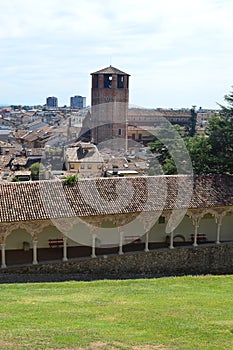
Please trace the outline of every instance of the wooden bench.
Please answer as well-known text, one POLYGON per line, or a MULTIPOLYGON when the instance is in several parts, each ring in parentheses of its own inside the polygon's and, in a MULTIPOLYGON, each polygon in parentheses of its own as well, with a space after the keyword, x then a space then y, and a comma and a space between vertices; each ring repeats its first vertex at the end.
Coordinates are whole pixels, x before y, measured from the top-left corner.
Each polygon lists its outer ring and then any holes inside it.
MULTIPOLYGON (((202 243, 207 241, 207 239, 206 234, 200 233, 198 233, 197 236, 197 243, 202 243)), ((191 236, 191 241, 194 242, 194 234, 189 235, 191 236)))
POLYGON ((63 242, 64 243, 62 238, 60 239, 49 239, 48 241, 49 247, 58 247, 63 246, 63 242))

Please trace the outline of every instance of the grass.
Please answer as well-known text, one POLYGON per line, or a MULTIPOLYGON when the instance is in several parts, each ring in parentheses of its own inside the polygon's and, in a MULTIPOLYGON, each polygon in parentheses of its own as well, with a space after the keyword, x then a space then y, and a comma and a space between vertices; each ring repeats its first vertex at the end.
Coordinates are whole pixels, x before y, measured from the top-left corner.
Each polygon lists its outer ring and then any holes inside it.
POLYGON ((137 350, 166 349, 233 349, 233 276, 212 276, 194 277, 188 276, 170 278, 143 280, 109 281, 81 282, 14 284, 0 285, 0 348, 5 349, 102 349, 133 349, 137 350))

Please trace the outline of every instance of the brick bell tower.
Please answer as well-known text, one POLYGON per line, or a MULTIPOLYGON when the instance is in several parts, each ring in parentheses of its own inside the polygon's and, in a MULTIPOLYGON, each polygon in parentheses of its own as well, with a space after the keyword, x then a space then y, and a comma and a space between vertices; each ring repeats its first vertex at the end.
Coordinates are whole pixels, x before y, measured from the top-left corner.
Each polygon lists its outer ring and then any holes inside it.
POLYGON ((98 144, 105 141, 116 139, 124 139, 126 150, 127 148, 127 119, 129 100, 129 74, 123 72, 116 68, 110 66, 93 73, 92 72, 91 108, 91 117, 92 139, 95 144, 98 144))

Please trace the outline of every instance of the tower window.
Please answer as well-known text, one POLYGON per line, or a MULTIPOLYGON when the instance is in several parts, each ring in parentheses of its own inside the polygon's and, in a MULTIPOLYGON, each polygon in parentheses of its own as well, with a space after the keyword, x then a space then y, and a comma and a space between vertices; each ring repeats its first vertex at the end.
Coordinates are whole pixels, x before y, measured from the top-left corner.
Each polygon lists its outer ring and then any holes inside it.
POLYGON ((93 86, 94 88, 98 88, 98 76, 99 75, 95 74, 93 76, 93 86))
POLYGON ((124 88, 124 76, 122 75, 118 75, 117 78, 117 88, 124 88))
POLYGON ((104 88, 112 88, 112 75, 108 74, 104 75, 104 88))
POLYGON ((121 133, 121 129, 118 129, 118 135, 121 136, 122 132, 121 133))
POLYGON ((126 84, 128 90, 129 87, 129 80, 127 75, 126 80, 126 84))

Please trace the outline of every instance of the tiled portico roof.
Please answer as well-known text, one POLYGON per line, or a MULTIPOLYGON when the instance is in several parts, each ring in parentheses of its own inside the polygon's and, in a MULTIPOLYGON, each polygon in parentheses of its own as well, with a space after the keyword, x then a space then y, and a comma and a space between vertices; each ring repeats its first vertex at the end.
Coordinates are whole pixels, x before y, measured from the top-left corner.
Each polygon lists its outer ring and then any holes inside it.
POLYGON ((33 220, 42 220, 52 218, 73 217, 77 216, 84 217, 86 216, 131 213, 145 211, 167 210, 183 208, 203 208, 229 206, 233 205, 233 175, 194 176, 193 183, 193 193, 191 198, 184 199, 190 188, 190 176, 165 176, 143 177, 119 178, 107 178, 84 180, 80 180, 74 185, 69 185, 63 186, 61 182, 57 180, 0 184, 0 222, 13 222, 33 220), (177 197, 179 190, 183 191, 180 197, 177 197))

